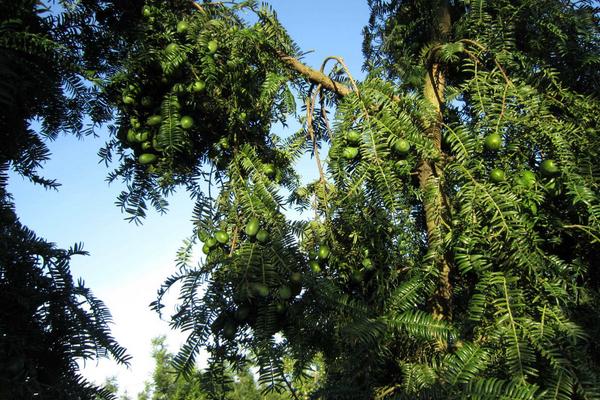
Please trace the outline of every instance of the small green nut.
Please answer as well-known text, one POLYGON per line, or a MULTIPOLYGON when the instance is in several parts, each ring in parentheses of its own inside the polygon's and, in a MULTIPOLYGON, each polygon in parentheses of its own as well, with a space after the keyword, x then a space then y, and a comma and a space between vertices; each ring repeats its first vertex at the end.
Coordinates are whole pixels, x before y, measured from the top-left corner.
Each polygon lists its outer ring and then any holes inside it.
POLYGON ((177 33, 184 33, 188 30, 189 26, 189 24, 185 21, 181 21, 177 23, 176 29, 177 33))
POLYGON ((499 183, 504 181, 505 179, 505 173, 503 170, 496 168, 492 170, 490 174, 490 180, 495 183, 499 183))
POLYGON ((143 153, 145 154, 141 154, 138 159, 139 163, 143 165, 151 164, 157 161, 157 157, 155 154, 147 153, 143 153))
POLYGON ((485 138, 484 145, 488 150, 493 151, 497 151, 501 148, 502 144, 502 139, 500 135, 498 134, 490 134, 485 138))
POLYGON ((349 160, 353 159, 357 157, 359 153, 359 149, 356 147, 345 147, 342 152, 342 157, 349 160))
POLYGON ((309 266, 314 273, 318 273, 321 272, 321 267, 317 260, 310 260, 309 262, 309 266))
POLYGON ((330 255, 330 248, 326 245, 322 245, 319 247, 318 254, 318 258, 321 260, 326 260, 330 255))
POLYGON ((269 241, 270 235, 268 231, 264 229, 260 229, 256 235, 256 240, 261 243, 265 243, 269 241))
POLYGON ((408 155, 410 151, 411 147, 409 142, 403 139, 399 139, 401 140, 397 140, 394 144, 394 149, 399 155, 404 156, 408 155))
POLYGON ((357 131, 351 130, 346 133, 346 140, 349 142, 347 143, 356 144, 360 143, 361 139, 361 134, 357 131))
POLYGON ((192 117, 190 116, 183 116, 180 120, 180 124, 183 129, 189 129, 194 125, 194 121, 192 117))
POLYGON ((260 226, 260 222, 257 217, 252 217, 248 222, 245 228, 245 232, 248 236, 253 237, 258 233, 260 226))
POLYGON ((215 237, 217 241, 221 244, 226 244, 229 240, 229 235, 226 231, 220 230, 219 230, 215 232, 215 237))

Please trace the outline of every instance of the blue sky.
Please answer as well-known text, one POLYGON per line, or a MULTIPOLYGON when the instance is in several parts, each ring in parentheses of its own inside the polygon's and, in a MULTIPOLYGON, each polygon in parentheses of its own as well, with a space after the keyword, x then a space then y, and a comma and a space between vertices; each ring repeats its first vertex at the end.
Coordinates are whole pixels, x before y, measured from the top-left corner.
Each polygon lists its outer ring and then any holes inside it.
MULTIPOLYGON (((192 232, 192 203, 183 189, 170 199, 169 213, 163 217, 151 211, 141 227, 123 220, 126 216, 113 204, 122 187, 117 184, 108 185, 104 178, 109 171, 99 160, 97 153, 107 139, 106 130, 100 130, 100 137, 81 140, 64 136, 48 144, 53 156, 44 166, 43 176, 58 179, 62 185, 58 191, 47 191, 13 175, 9 183, 9 191, 14 195, 17 211, 21 221, 41 236, 61 247, 67 247, 82 241, 91 256, 75 258, 71 264, 74 277, 82 277, 86 283, 109 307, 114 317, 113 334, 134 358, 129 371, 107 360, 87 364, 85 374, 98 382, 111 375, 117 375, 121 387, 134 396, 143 389, 143 382, 148 379, 153 366, 150 357, 150 338, 167 333, 171 350, 175 351, 183 339, 182 335, 169 330, 168 325, 147 308, 160 284, 175 269, 173 260, 182 240, 192 232)), ((366 0, 275 0, 270 2, 291 36, 304 51, 313 51, 305 57, 304 62, 318 69, 325 56, 342 56, 356 78, 362 78, 362 28, 367 22, 369 13, 366 0)), ((315 163, 304 160, 299 163, 299 170, 306 178, 316 176, 315 163)), ((277 133, 286 134, 276 128, 277 133)))

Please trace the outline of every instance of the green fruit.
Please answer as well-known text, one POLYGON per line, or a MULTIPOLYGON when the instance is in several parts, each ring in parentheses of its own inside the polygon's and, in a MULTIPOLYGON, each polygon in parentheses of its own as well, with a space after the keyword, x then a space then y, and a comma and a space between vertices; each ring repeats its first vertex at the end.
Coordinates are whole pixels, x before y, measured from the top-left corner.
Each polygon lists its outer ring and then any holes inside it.
POLYGON ((361 135, 359 132, 355 131, 348 131, 346 134, 346 139, 349 143, 356 144, 360 142, 361 140, 361 135))
POLYGON ((485 139, 484 144, 486 148, 487 149, 491 151, 497 151, 501 148, 502 144, 502 139, 500 135, 498 134, 490 134, 492 135, 488 135, 485 139))
POLYGON ((192 117, 188 116, 183 116, 180 120, 180 124, 183 129, 189 129, 194 125, 194 121, 192 117))
POLYGON ((371 259, 369 258, 365 258, 362 260, 362 264, 365 269, 371 269, 373 268, 373 264, 371 259))
POLYGON ((226 244, 229 240, 229 234, 226 232, 222 230, 219 230, 215 232, 215 237, 218 242, 222 244, 226 244))
POLYGON ((144 153, 139 156, 138 160, 140 164, 145 165, 154 163, 157 159, 157 156, 154 154, 148 153, 144 153))
POLYGON ((244 121, 245 119, 246 121, 247 116, 248 115, 244 112, 241 112, 240 115, 240 119, 244 121))
POLYGON ((293 272, 290 277, 290 281, 294 283, 301 283, 302 281, 302 274, 298 272, 293 272))
POLYGON ((207 255, 210 253, 211 247, 206 244, 204 244, 202 248, 203 253, 207 255))
POLYGON ((137 133, 134 130, 130 129, 129 129, 127 133, 127 141, 131 143, 135 143, 137 142, 136 137, 137 137, 137 133))
POLYGON ((315 260, 310 260, 309 262, 309 266, 314 273, 318 273, 321 272, 321 268, 319 263, 315 260))
POLYGON ((153 102, 152 98, 148 96, 143 96, 141 100, 141 104, 143 107, 147 107, 147 108, 152 106, 153 102))
POLYGON ((503 170, 496 168, 497 169, 493 169, 490 174, 490 180, 495 183, 499 183, 504 181, 505 179, 505 173, 503 170))
POLYGON ((218 48, 219 44, 218 41, 214 40, 212 40, 208 42, 207 47, 210 53, 212 54, 216 52, 218 48))
POLYGON ((249 236, 253 237, 258 233, 260 226, 260 222, 257 217, 252 217, 247 224, 245 228, 245 233, 249 236))
POLYGON ((124 95, 123 98, 123 103, 127 105, 131 105, 135 103, 135 99, 132 97, 128 95, 124 95))
POLYGON ((166 52, 169 53, 174 53, 178 51, 179 47, 177 43, 170 43, 165 49, 166 52))
POLYGON ((270 235, 268 231, 264 229, 260 229, 256 235, 256 239, 261 243, 266 243, 269 239, 270 235))
POLYGON ((176 29, 177 33, 183 33, 187 31, 189 27, 189 24, 185 21, 181 21, 177 23, 176 29))
POLYGON ((205 244, 208 245, 209 248, 212 248, 216 246, 218 242, 216 238, 214 237, 210 237, 206 240, 205 244))
POLYGON ((292 292, 290 287, 285 285, 282 286, 278 288, 278 297, 282 300, 287 300, 291 298, 292 296, 292 292))
POLYGON ((275 168, 273 164, 267 163, 268 164, 264 164, 262 170, 263 168, 263 173, 269 177, 272 177, 275 173, 275 168))
POLYGON ((550 159, 545 159, 547 160, 542 161, 540 165, 540 168, 543 175, 547 177, 552 177, 558 174, 559 170, 554 161, 550 159))
POLYGON ((536 181, 536 176, 533 172, 528 170, 523 170, 525 171, 522 171, 517 181, 521 185, 527 188, 531 188, 535 185, 536 181))
POLYGON ((192 90, 194 93, 198 93, 203 91, 205 89, 206 85, 207 84, 203 81, 195 81, 192 85, 192 90))
POLYGON ((394 146, 394 150, 399 154, 402 156, 406 156, 409 152, 411 148, 410 143, 404 139, 400 139, 395 142, 394 146))
POLYGON ((155 126, 160 124, 162 120, 162 117, 159 115, 152 115, 147 119, 146 124, 149 126, 155 126))
POLYGON ((136 129, 141 127, 141 123, 139 121, 136 117, 131 117, 130 120, 130 125, 134 128, 136 129))
POLYGON ((345 147, 342 152, 342 156, 347 159, 353 159, 358 156, 359 150, 357 147, 345 147))
POLYGON ((149 132, 148 131, 145 131, 141 132, 137 132, 136 135, 136 142, 141 143, 142 143, 148 140, 149 136, 149 132))
POLYGON ((267 297, 269 294, 269 290, 268 286, 262 283, 255 283, 254 286, 254 291, 258 296, 263 297, 267 297))
POLYGON ((321 245, 319 248, 318 253, 318 258, 321 260, 325 260, 329 257, 330 253, 330 249, 329 247, 325 245, 321 245))
POLYGON ((144 141, 141 146, 142 150, 146 151, 152 149, 152 143, 149 141, 144 141))
POLYGON ((148 18, 152 16, 152 11, 150 7, 148 6, 144 6, 142 9, 142 13, 143 17, 148 18))

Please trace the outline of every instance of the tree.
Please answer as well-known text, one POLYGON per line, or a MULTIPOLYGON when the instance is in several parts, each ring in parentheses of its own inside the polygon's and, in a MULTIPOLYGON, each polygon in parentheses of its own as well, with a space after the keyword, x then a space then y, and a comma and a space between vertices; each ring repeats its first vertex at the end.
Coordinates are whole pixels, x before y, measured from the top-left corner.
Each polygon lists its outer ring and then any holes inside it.
POLYGON ((321 355, 326 378, 312 396, 324 398, 577 398, 600 398, 598 335, 599 276, 593 264, 600 251, 598 140, 598 10, 591 1, 373 0, 364 44, 368 77, 363 83, 353 79, 341 58, 329 57, 319 71, 300 63, 301 53, 270 8, 253 1, 214 2, 149 1, 125 18, 118 2, 103 11, 127 21, 116 57, 107 57, 101 75, 102 99, 117 108, 116 126, 102 156, 123 161, 108 179, 123 179, 128 186, 117 201, 138 223, 150 206, 165 212, 167 195, 182 185, 196 201, 194 218, 198 226, 178 254, 178 271, 165 282, 153 307, 160 313, 164 294, 178 282, 181 302, 171 319, 173 327, 189 333, 187 342, 173 360, 180 373, 191 377, 200 348, 210 353, 202 384, 212 398, 224 398, 229 390, 228 368, 241 372, 255 355, 260 385, 271 390, 290 390, 297 399, 294 383, 321 355), (304 100, 302 130, 284 139, 270 132, 273 124, 296 112, 294 93, 304 100), (306 152, 313 156, 321 178, 302 186, 293 162, 306 152), (311 220, 291 221, 284 211, 292 206, 312 214, 311 220), (207 256, 198 266, 190 264, 192 249, 199 239, 207 256), (294 360, 294 374, 285 373, 285 357, 294 360), (252 24, 239 15, 248 9, 257 17, 252 24), (324 143, 330 147, 326 157, 321 153, 324 143))
POLYGON ((194 216, 206 259, 196 267, 188 264, 196 234, 187 241, 179 254, 180 270, 166 281, 153 308, 160 312, 162 295, 176 282, 181 283, 179 310, 172 316, 172 325, 190 334, 174 363, 184 373, 191 373, 199 348, 210 351, 208 376, 214 380, 213 397, 221 399, 226 380, 224 363, 241 366, 251 350, 256 354, 261 382, 276 390, 293 386, 282 366, 285 355, 295 359, 298 376, 318 354, 323 354, 327 379, 314 395, 326 398, 598 398, 598 347, 591 338, 598 337, 598 275, 593 266, 600 249, 598 150, 598 11, 590 2, 548 1, 370 1, 372 19, 365 29, 366 81, 355 82, 341 58, 329 58, 319 72, 299 62, 300 52, 268 7, 258 7, 257 2, 146 4, 141 11, 140 34, 122 72, 108 84, 120 111, 118 135, 106 146, 125 160, 111 178, 123 177, 130 185, 119 201, 135 218, 144 216, 147 199, 160 211, 165 207, 164 195, 183 184, 197 201, 194 216), (283 140, 269 131, 272 123, 295 111, 292 88, 305 100, 303 130, 283 140), (313 154, 321 179, 302 187, 292 164, 305 152, 313 154), (313 212, 312 221, 290 221, 283 210, 292 206, 313 212), (237 15, 239 10, 252 9, 258 21, 251 25, 237 15), (324 167, 320 151, 323 143, 331 146, 324 167), (332 123, 326 109, 333 105, 337 112, 332 123), (335 64, 328 76, 323 72, 329 60, 335 64))
POLYGON ((112 321, 109 311, 82 281, 75 282, 68 267, 72 256, 87 254, 80 243, 65 251, 40 238, 19 222, 11 196, 7 191, 8 173, 10 169, 33 182, 54 189, 59 183, 39 176, 37 171, 50 156, 44 140, 54 138, 61 132, 81 135, 85 133, 82 122, 84 116, 93 116, 94 122, 107 118, 106 107, 96 104, 94 91, 85 86, 84 64, 79 62, 77 49, 69 46, 73 37, 68 32, 81 22, 78 18, 62 18, 47 13, 42 4, 35 1, 13 1, 0 3, 0 142, 0 279, 0 399, 114 399, 109 389, 93 385, 81 376, 77 362, 110 355, 119 362, 127 364, 129 358, 112 336, 108 324, 112 321), (30 127, 33 120, 39 122, 40 128, 37 132, 30 127))

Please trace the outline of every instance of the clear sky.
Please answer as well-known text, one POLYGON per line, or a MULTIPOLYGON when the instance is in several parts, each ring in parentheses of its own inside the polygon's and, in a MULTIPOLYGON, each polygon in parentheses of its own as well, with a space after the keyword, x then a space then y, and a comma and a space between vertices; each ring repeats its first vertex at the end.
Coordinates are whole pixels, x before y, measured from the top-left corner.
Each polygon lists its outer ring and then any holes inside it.
MULTIPOLYGON (((113 204, 122 187, 118 184, 108 185, 104 179, 109 171, 99 160, 97 153, 106 140, 107 132, 100 130, 100 137, 81 140, 64 136, 48 144, 53 156, 44 166, 43 176, 57 179, 62 185, 58 192, 44 190, 12 174, 8 189, 14 196, 17 212, 22 222, 35 231, 38 235, 64 248, 82 241, 91 256, 75 258, 71 264, 73 276, 84 279, 88 287, 109 306, 114 318, 113 334, 133 357, 130 369, 116 366, 114 362, 107 360, 89 363, 84 370, 85 375, 100 384, 107 376, 116 375, 122 390, 126 390, 133 399, 143 389, 144 381, 149 379, 153 366, 150 354, 150 339, 161 334, 167 334, 171 351, 175 352, 184 339, 180 333, 169 330, 168 324, 148 309, 148 305, 155 297, 156 291, 165 278, 175 270, 173 259, 183 240, 192 232, 192 203, 183 189, 170 199, 169 214, 162 216, 151 212, 141 227, 123 220, 126 216, 113 204)), ((362 28, 367 22, 369 13, 366 0, 272 0, 271 4, 291 36, 304 51, 314 51, 305 57, 304 62, 318 69, 324 57, 333 55, 342 56, 356 78, 362 78, 362 28)), ((302 162, 298 166, 305 177, 316 176, 314 162, 302 162)))

